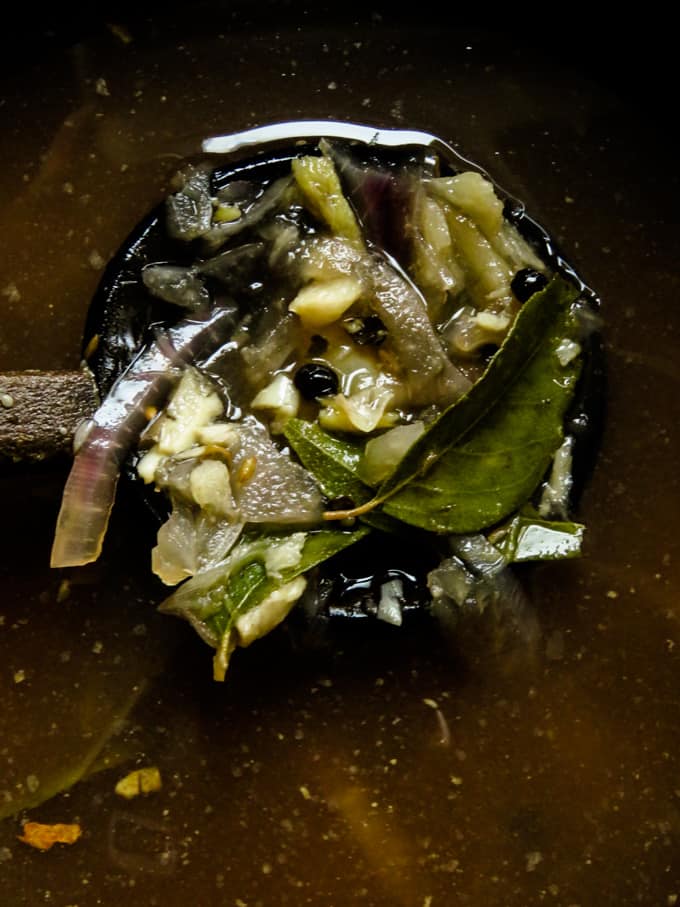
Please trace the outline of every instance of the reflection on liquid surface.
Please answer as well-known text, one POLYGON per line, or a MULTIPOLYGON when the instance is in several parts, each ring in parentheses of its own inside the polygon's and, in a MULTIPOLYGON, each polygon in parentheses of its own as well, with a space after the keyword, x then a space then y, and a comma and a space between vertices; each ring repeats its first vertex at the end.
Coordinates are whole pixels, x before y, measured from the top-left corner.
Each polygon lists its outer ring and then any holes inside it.
POLYGON ((197 136, 239 129, 274 118, 334 116, 426 129, 453 140, 543 221, 604 300, 609 350, 608 420, 597 470, 583 497, 580 515, 590 528, 585 559, 522 574, 541 631, 536 650, 493 651, 469 641, 464 651, 433 625, 368 636, 356 630, 311 650, 293 627, 239 654, 224 686, 211 682, 209 652, 188 628, 153 610, 162 592, 147 575, 147 527, 121 507, 102 562, 79 572, 49 573, 49 546, 67 464, 2 468, 0 482, 7 524, 2 545, 0 623, 0 876, 5 904, 114 905, 124 898, 138 904, 329 905, 656 905, 680 904, 680 769, 677 752, 680 638, 674 588, 678 580, 678 366, 669 354, 680 338, 677 316, 677 176, 640 164, 643 137, 629 126, 639 112, 581 73, 539 60, 490 36, 404 32, 372 22, 336 32, 274 28, 256 33, 151 27, 110 28, 3 81, 2 89, 0 294, 0 368, 75 367, 86 306, 106 260, 138 219, 160 198, 180 152, 197 136), (74 845, 39 854, 16 840, 26 820, 80 822, 84 836, 74 845), (127 801, 114 794, 115 783, 132 768, 157 765, 164 787, 150 796, 127 801))

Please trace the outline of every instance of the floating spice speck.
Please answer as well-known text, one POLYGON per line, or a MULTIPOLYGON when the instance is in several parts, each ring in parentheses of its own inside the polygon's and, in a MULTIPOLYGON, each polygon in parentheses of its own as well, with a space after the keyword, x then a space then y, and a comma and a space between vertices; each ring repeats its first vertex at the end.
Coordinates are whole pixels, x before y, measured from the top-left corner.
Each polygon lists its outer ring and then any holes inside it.
POLYGON ((46 852, 55 844, 74 844, 82 834, 81 826, 76 823, 64 823, 46 824, 35 822, 26 822, 23 827, 23 834, 17 838, 32 847, 46 852))

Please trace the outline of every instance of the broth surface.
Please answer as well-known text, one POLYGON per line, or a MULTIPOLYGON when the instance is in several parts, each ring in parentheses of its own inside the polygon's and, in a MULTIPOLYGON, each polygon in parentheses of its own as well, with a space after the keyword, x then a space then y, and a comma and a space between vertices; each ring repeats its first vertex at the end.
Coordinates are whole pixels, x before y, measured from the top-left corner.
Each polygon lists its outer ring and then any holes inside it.
POLYGON ((77 368, 86 309, 107 261, 139 219, 163 197, 179 159, 203 137, 280 119, 327 117, 422 129, 441 135, 527 205, 602 300, 608 361, 607 415, 599 458, 576 515, 587 524, 585 558, 522 572, 540 633, 532 646, 506 648, 497 637, 453 638, 425 619, 400 629, 345 626, 333 638, 310 638, 296 622, 234 657, 225 685, 211 680, 210 652, 188 626, 154 611, 165 591, 149 573, 153 527, 123 489, 101 561, 77 571, 49 571, 49 549, 68 463, 0 467, 0 486, 6 519, 0 562, 0 898, 5 907, 149 905, 440 907, 454 904, 495 907, 680 904, 680 668, 678 435, 680 418, 678 178, 640 95, 614 91, 611 80, 574 60, 499 33, 405 24, 367 15, 329 28, 313 17, 281 15, 254 28, 226 13, 212 21, 185 13, 181 19, 134 20, 94 28, 73 45, 48 44, 39 63, 27 60, 0 80, 0 369, 77 368), (16 840, 28 821, 81 823, 83 835, 77 843, 41 853, 16 840), (126 802, 113 789, 131 768, 157 765, 164 785, 155 793, 126 802))

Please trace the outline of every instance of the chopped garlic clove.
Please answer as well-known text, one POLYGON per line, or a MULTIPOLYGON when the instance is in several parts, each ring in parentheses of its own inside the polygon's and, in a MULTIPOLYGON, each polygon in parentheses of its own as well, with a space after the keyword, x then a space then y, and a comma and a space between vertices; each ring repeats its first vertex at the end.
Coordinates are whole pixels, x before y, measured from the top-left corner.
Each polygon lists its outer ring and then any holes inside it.
POLYGON ((401 626, 402 622, 402 604, 404 600, 403 582, 398 578, 388 580, 381 585, 380 590, 380 598, 378 606, 377 614, 377 618, 395 626, 401 626))
POLYGON ((396 414, 387 413, 387 408, 393 400, 392 391, 374 386, 362 390, 351 396, 340 394, 323 401, 323 406, 319 414, 319 421, 322 427, 333 430, 368 433, 380 427, 388 427, 394 424, 397 418, 396 414))
POLYGON ((558 344, 556 351, 559 361, 562 366, 566 366, 580 355, 581 351, 581 347, 578 343, 567 338, 565 338, 558 344))
POLYGON ((294 533, 284 542, 268 547, 265 556, 265 565, 268 575, 273 578, 280 579, 284 570, 296 567, 300 563, 307 535, 303 532, 294 533))
POLYGON ((298 315, 305 326, 313 328, 319 328, 331 324, 339 319, 362 295, 362 287, 359 281, 352 277, 346 276, 325 281, 313 282, 302 288, 289 306, 290 311, 298 315))
POLYGON ((504 332, 509 328, 511 320, 510 316, 506 314, 500 314, 487 311, 480 311, 473 317, 480 328, 493 332, 504 332))
POLYGON ((239 219, 243 215, 241 210, 237 205, 219 204, 215 208, 213 214, 213 222, 220 223, 230 223, 239 219))
POLYGON ((246 647, 256 640, 267 634, 283 621, 305 590, 307 582, 304 577, 299 576, 274 591, 258 605, 246 612, 235 621, 235 628, 238 634, 238 645, 246 647))
POLYGON ((165 459, 165 455, 160 452, 156 445, 142 457, 137 466, 137 471, 139 475, 145 483, 149 484, 154 481, 156 470, 160 464, 165 459))
POLYGON ((278 432, 288 419, 297 415, 300 407, 301 397, 290 376, 284 373, 277 374, 271 383, 260 391, 252 401, 251 408, 255 410, 267 410, 272 418, 272 431, 278 432))
POLYGON ((223 413, 224 407, 212 384, 195 369, 189 367, 184 373, 181 380, 174 393, 159 426, 157 443, 161 453, 168 455, 175 454, 193 445, 198 430, 211 422, 223 413))
POLYGON ((189 480, 191 495, 198 506, 207 511, 224 516, 232 515, 235 511, 235 507, 231 489, 229 471, 225 463, 219 460, 208 459, 199 463, 192 471, 189 480))
POLYGON ((200 445, 216 445, 221 446, 233 451, 238 448, 240 441, 240 437, 238 427, 231 423, 221 422, 217 422, 198 429, 196 433, 196 438, 200 445))

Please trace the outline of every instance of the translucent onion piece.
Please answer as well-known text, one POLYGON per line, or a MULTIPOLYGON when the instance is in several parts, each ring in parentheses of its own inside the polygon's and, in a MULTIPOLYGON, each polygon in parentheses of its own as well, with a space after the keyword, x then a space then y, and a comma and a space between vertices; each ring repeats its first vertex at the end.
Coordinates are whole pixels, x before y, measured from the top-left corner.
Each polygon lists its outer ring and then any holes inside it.
POLYGON ((469 388, 470 382, 449 360, 430 321, 427 304, 421 293, 396 264, 376 256, 371 261, 375 295, 373 301, 376 312, 385 326, 389 340, 406 375, 405 388, 409 403, 413 405, 426 405, 432 403, 450 403, 464 394, 469 388))
POLYGON ((210 174, 205 170, 194 168, 189 168, 184 175, 184 184, 178 192, 168 198, 166 204, 166 221, 169 235, 173 238, 190 241, 203 235, 210 229, 212 220, 212 203, 210 193, 210 174))
POLYGON ((255 418, 246 418, 241 425, 241 447, 234 456, 232 472, 237 485, 235 495, 240 514, 246 522, 259 523, 314 523, 320 519, 322 511, 322 496, 310 473, 292 460, 286 452, 279 450, 270 438, 266 428, 255 418))
POLYGON ((361 478, 369 484, 375 486, 379 485, 394 469, 408 449, 425 430, 425 425, 421 420, 412 423, 395 427, 380 435, 369 440, 366 445, 360 467, 361 478))
POLYGON ((213 567, 225 558, 240 536, 244 524, 240 521, 214 518, 202 511, 198 511, 183 501, 174 501, 172 514, 159 530, 156 545, 152 552, 152 571, 167 585, 174 585, 199 572, 213 567))
POLYGON ((177 265, 155 264, 145 267, 142 271, 142 279, 145 287, 153 295, 165 301, 182 307, 192 312, 209 303, 209 293, 202 280, 192 268, 187 268, 177 265))
POLYGON ((214 224, 203 236, 204 245, 211 251, 216 251, 229 239, 245 229, 256 225, 279 205, 286 191, 292 183, 292 177, 285 176, 271 183, 257 200, 252 203, 242 216, 236 220, 214 224))

